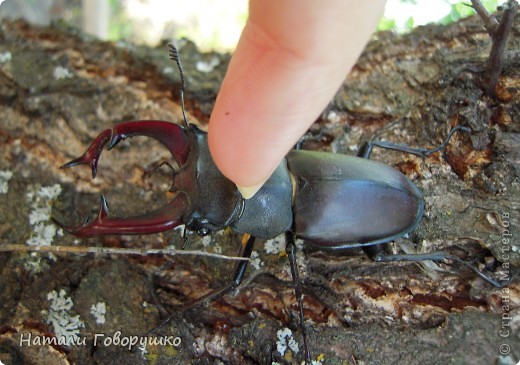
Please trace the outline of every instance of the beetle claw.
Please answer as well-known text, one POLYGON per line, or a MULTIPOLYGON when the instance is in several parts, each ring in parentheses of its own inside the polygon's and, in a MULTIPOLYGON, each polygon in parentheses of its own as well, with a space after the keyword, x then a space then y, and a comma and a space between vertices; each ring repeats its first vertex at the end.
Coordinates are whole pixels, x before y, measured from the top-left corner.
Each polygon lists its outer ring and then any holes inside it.
POLYGON ((61 168, 68 168, 84 164, 90 166, 92 171, 92 178, 95 178, 97 174, 97 167, 99 158, 103 148, 111 138, 112 130, 108 129, 97 136, 84 153, 84 154, 77 158, 61 166, 61 168))
POLYGON ((170 122, 151 120, 146 121, 142 121, 126 122, 115 125, 112 130, 111 137, 108 147, 109 151, 122 140, 139 135, 151 137, 157 140, 167 148, 179 165, 183 165, 187 162, 190 146, 188 135, 184 129, 178 125, 170 122))
MULTIPOLYGON (((164 145, 170 152, 179 166, 186 165, 190 150, 190 140, 184 128, 169 122, 151 120, 153 121, 140 121, 126 122, 115 125, 113 129, 107 129, 96 137, 83 155, 61 166, 61 168, 68 168, 80 165, 90 165, 92 172, 92 177, 96 178, 98 161, 104 147, 108 144, 108 149, 112 148, 125 138, 141 135, 154 138, 164 145)), ((95 220, 85 223, 78 227, 68 226, 56 221, 59 226, 68 232, 77 236, 82 237, 115 234, 146 234, 159 232, 171 229, 181 224, 183 216, 188 210, 189 204, 188 197, 184 194, 177 194, 173 200, 165 206, 143 215, 125 218, 110 217, 106 199, 102 195, 99 212, 95 220)))
POLYGON ((109 210, 108 205, 104 194, 102 194, 98 214, 95 220, 91 224, 88 216, 83 220, 83 224, 79 227, 66 225, 55 219, 53 219, 60 227, 69 233, 73 234, 77 236, 85 236, 80 233, 85 230, 94 225, 101 223, 107 216, 108 218, 109 210))
POLYGON ((112 137, 109 143, 108 142, 107 150, 110 150, 116 146, 120 141, 125 139, 127 137, 122 135, 115 132, 115 129, 114 132, 112 135, 112 137))
POLYGON ((105 197, 103 193, 101 196, 101 200, 100 207, 98 214, 98 218, 97 219, 101 220, 107 217, 109 213, 109 210, 107 202, 105 197))
POLYGON ((172 229, 181 224, 183 216, 188 211, 188 198, 183 194, 177 194, 171 202, 162 207, 143 215, 124 218, 114 217, 109 217, 109 212, 108 205, 104 196, 102 195, 98 214, 94 220, 89 223, 88 220, 81 226, 67 226, 56 220, 54 220, 62 229, 78 237, 84 237, 105 235, 118 234, 147 234, 160 232, 172 229))
POLYGON ((140 121, 126 122, 118 124, 112 129, 107 129, 95 138, 83 155, 61 166, 61 168, 68 168, 80 165, 90 165, 92 172, 92 178, 96 177, 99 158, 104 147, 108 144, 107 149, 109 150, 116 146, 120 141, 130 137, 140 135, 152 137, 162 143, 170 152, 179 165, 184 165, 187 161, 189 153, 189 139, 184 129, 176 124, 168 122, 150 120, 152 121, 140 121))

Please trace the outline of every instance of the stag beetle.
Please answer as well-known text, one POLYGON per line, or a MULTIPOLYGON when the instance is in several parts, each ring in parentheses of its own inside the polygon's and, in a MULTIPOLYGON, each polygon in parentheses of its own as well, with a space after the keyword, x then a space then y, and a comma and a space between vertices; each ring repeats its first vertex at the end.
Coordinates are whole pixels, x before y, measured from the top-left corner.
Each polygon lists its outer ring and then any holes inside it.
MULTIPOLYGON (((174 172, 171 191, 176 193, 172 201, 164 207, 143 215, 125 218, 109 217, 106 199, 102 197, 99 213, 95 220, 78 227, 60 225, 67 231, 80 237, 116 234, 148 234, 168 230, 180 225, 203 236, 228 227, 239 233, 248 233, 250 237, 242 249, 241 256, 250 257, 255 238, 268 239, 286 233, 286 242, 300 313, 306 360, 310 360, 303 323, 302 298, 295 258, 294 236, 323 249, 339 249, 361 247, 375 261, 414 260, 436 260, 451 259, 465 264, 487 281, 496 286, 501 285, 472 266, 453 256, 443 253, 416 255, 384 255, 378 245, 402 237, 414 229, 420 222, 424 211, 424 201, 418 188, 400 172, 381 163, 368 159, 374 146, 418 155, 423 157, 443 149, 455 131, 469 132, 468 128, 458 126, 453 129, 441 145, 434 149, 416 149, 384 142, 369 142, 361 149, 356 157, 315 151, 294 150, 290 152, 255 196, 247 200, 243 199, 236 186, 219 171, 211 157, 205 132, 187 122, 184 109, 184 76, 177 49, 169 44, 169 57, 176 62, 181 76, 181 99, 185 126, 157 120, 145 120, 121 123, 101 133, 91 144, 83 155, 61 166, 66 168, 82 164, 90 165, 93 179, 96 177, 98 160, 104 147, 111 149, 124 139, 140 135, 155 138, 168 149, 178 165, 174 172)), ((203 301, 213 300, 241 284, 248 262, 243 260, 237 264, 230 284, 185 307, 189 309, 203 301)))
MULTIPOLYGON (((155 138, 169 150, 179 167, 174 171, 171 191, 176 193, 175 198, 166 206, 144 215, 124 219, 109 217, 106 202, 103 196, 99 215, 94 221, 79 227, 63 227, 69 232, 79 237, 114 234, 144 234, 161 232, 185 223, 186 228, 203 236, 229 226, 235 231, 263 239, 269 239, 288 231, 319 246, 333 249, 375 245, 393 240, 413 230, 420 221, 424 210, 424 204, 420 191, 412 182, 397 170, 376 161, 368 160, 372 147, 363 149, 357 157, 322 152, 298 150, 292 150, 280 164, 269 179, 253 198, 245 200, 231 181, 221 174, 213 161, 209 151, 206 133, 193 125, 189 125, 185 118, 185 127, 165 121, 147 120, 120 123, 100 134, 91 144, 85 154, 61 166, 67 168, 82 164, 90 165, 93 179, 96 177, 98 160, 103 149, 107 144, 109 151, 122 140, 139 135, 155 138)), ((171 46, 170 57, 177 61, 183 75, 176 49, 171 46)), ((433 151, 421 150, 415 154, 427 155, 433 151)))

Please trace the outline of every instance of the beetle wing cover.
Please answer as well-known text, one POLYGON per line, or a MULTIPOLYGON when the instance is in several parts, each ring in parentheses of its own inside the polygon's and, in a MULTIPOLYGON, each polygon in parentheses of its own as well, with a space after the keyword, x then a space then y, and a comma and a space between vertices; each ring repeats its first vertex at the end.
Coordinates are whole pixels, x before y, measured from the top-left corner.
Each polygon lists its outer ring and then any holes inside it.
POLYGON ((323 246, 334 248, 348 247, 355 244, 375 244, 390 241, 412 231, 422 218, 424 204, 421 194, 415 185, 397 170, 378 162, 357 157, 310 151, 293 151, 288 155, 289 169, 297 178, 297 189, 293 204, 295 231, 297 235, 323 246))

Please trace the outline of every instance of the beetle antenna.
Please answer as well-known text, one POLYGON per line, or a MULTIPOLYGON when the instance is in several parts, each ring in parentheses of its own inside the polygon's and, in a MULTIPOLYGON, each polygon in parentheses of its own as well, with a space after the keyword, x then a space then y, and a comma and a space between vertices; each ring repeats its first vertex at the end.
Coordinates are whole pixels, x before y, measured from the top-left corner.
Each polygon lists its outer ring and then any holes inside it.
POLYGON ((182 113, 185 126, 186 128, 190 127, 186 117, 185 111, 184 94, 185 86, 185 82, 184 73, 179 54, 178 50, 173 43, 168 43, 168 54, 170 59, 174 61, 177 65, 179 72, 180 72, 181 82, 180 94, 181 102, 182 113))

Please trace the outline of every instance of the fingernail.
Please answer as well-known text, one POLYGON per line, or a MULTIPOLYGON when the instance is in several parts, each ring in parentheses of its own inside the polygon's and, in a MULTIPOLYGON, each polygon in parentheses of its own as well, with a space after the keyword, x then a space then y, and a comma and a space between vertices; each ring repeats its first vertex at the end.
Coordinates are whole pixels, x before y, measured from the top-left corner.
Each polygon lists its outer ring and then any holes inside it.
POLYGON ((264 184, 265 183, 260 183, 260 184, 250 187, 246 187, 238 186, 237 184, 237 188, 241 194, 244 199, 249 199, 253 197, 262 187, 264 184))

